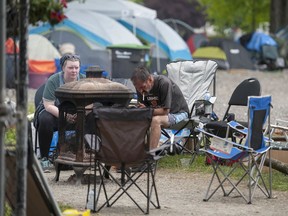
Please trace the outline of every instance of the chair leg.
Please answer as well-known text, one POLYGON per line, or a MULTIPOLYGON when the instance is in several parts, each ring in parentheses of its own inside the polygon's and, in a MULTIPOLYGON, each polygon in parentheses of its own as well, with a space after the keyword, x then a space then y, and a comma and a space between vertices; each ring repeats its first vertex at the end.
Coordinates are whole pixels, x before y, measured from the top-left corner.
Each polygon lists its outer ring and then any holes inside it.
MULTIPOLYGON (((108 171, 106 166, 98 162, 96 165, 98 171, 94 171, 99 173, 100 179, 100 183, 98 184, 94 181, 94 188, 98 187, 97 188, 97 196, 95 199, 95 206, 93 211, 97 212, 101 210, 104 206, 111 207, 125 194, 129 197, 134 204, 145 214, 149 214, 150 206, 151 204, 156 208, 160 208, 160 205, 155 181, 156 169, 157 164, 152 163, 148 161, 149 162, 145 162, 145 169, 138 172, 128 172, 127 169, 123 169, 121 173, 124 177, 120 182, 116 179, 114 175, 108 171), (138 190, 146 199, 146 207, 144 208, 138 204, 132 195, 129 190, 132 186, 138 189, 138 190), (108 174, 110 179, 118 185, 118 187, 113 193, 108 195, 107 190, 105 184, 105 174, 108 174), (146 189, 142 188, 138 185, 138 181, 140 177, 146 175, 147 185, 146 189), (104 203, 99 204, 99 197, 102 192, 104 193, 105 199, 104 203), (152 196, 156 200, 152 200, 152 196)), ((88 191, 87 193, 87 202, 88 200, 88 191)))
POLYGON ((210 159, 213 170, 214 171, 211 178, 204 198, 203 201, 207 201, 217 192, 219 188, 221 188, 224 196, 228 196, 235 190, 242 196, 244 200, 248 203, 250 202, 250 199, 246 199, 248 198, 242 193, 238 187, 237 187, 244 178, 248 173, 247 169, 243 166, 245 172, 243 176, 235 183, 230 179, 231 174, 233 173, 236 168, 240 166, 241 167, 240 163, 230 169, 229 172, 223 172, 225 171, 221 168, 221 164, 217 161, 214 161, 210 155, 206 154, 210 159), (225 182, 229 182, 229 183, 232 187, 229 192, 226 191, 224 185, 225 182), (216 177, 218 184, 218 186, 211 191, 211 187, 214 181, 215 177, 216 177), (221 174, 222 178, 220 176, 221 174))

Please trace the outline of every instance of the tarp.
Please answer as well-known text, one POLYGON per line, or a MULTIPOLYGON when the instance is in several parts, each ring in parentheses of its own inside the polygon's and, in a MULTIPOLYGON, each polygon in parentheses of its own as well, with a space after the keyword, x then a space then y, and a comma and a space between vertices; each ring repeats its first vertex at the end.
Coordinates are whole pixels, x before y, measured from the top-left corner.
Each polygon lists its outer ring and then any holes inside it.
POLYGON ((277 46, 277 42, 270 36, 264 33, 256 32, 254 32, 249 42, 247 43, 246 48, 249 50, 260 52, 261 52, 261 50, 262 46, 266 45, 271 46, 277 46))

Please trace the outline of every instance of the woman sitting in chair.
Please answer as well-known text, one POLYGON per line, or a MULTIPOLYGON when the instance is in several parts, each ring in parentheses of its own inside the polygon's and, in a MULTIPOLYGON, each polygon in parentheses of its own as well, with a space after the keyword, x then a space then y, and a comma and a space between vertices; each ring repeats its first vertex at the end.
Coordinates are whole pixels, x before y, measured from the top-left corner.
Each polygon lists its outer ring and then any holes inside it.
MULTIPOLYGON (((73 82, 85 77, 85 75, 79 73, 80 69, 80 58, 78 55, 70 54, 65 54, 60 58, 60 63, 62 70, 61 72, 53 74, 48 80, 45 86, 43 94, 43 98, 42 98, 45 109, 40 113, 38 118, 39 124, 38 130, 39 136, 39 144, 41 156, 43 160, 47 159, 49 154, 50 144, 53 136, 53 132, 58 130, 58 123, 59 111, 58 107, 59 103, 55 95, 55 90, 62 85, 66 83, 73 82)), ((72 124, 76 122, 75 121, 77 116, 72 114, 67 114, 67 121, 72 124)))

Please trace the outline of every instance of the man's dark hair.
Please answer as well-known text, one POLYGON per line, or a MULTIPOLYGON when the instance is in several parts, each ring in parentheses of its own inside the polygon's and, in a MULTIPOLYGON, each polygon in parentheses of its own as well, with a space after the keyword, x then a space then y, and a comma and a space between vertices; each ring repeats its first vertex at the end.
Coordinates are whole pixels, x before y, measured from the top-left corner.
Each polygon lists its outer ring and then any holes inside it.
POLYGON ((131 77, 131 81, 134 82, 138 80, 143 81, 143 82, 147 80, 151 74, 150 73, 150 72, 146 67, 141 65, 142 66, 137 66, 134 70, 134 71, 131 77))

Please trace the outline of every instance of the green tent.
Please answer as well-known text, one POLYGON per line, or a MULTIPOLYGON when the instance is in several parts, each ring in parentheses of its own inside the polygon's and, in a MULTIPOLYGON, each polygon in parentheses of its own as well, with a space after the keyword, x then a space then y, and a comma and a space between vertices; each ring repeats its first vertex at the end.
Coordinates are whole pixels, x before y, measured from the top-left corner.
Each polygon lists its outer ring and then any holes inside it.
POLYGON ((228 63, 226 55, 224 51, 218 47, 214 47, 210 46, 212 47, 200 47, 197 49, 195 51, 192 56, 193 56, 194 59, 203 60, 213 60, 218 63, 218 68, 221 69, 225 70, 229 69, 229 63, 228 63))

